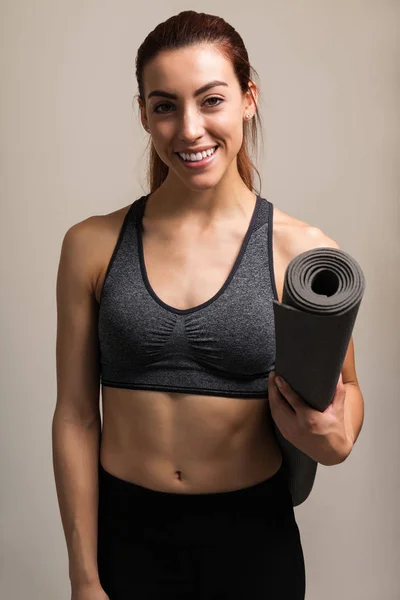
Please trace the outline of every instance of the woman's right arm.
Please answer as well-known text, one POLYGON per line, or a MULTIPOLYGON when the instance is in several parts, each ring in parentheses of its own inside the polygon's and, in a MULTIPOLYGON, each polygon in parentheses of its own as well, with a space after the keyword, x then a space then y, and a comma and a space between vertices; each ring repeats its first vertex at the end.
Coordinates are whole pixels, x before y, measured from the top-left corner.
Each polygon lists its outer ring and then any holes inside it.
POLYGON ((57 335, 56 346, 57 398, 52 425, 53 465, 58 501, 69 559, 69 575, 73 597, 107 598, 100 584, 97 563, 98 472, 98 464, 101 430, 101 419, 99 405, 99 394, 100 382, 97 325, 98 308, 94 293, 96 274, 95 230, 94 221, 97 217, 91 217, 69 228, 65 235, 62 245, 57 278, 57 335), (81 594, 81 590, 90 590, 88 595, 81 594))

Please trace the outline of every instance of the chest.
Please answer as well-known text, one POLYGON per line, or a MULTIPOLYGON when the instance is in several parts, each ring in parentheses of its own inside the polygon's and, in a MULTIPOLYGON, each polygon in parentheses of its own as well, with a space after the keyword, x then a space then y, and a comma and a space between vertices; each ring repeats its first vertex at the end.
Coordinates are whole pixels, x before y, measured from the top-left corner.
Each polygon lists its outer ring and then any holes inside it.
MULTIPOLYGON (((244 232, 220 231, 171 236, 148 228, 146 234, 142 234, 140 256, 142 263, 142 272, 153 294, 166 304, 177 309, 186 310, 200 305, 214 298, 227 284, 232 277, 245 249, 244 232)), ((274 226, 272 230, 270 252, 270 273, 274 280, 280 302, 282 298, 285 271, 290 260, 280 228, 274 226)), ((99 304, 108 266, 117 241, 123 218, 122 214, 108 229, 108 234, 103 236, 98 251, 102 266, 96 279, 95 296, 99 304)))
POLYGON ((189 238, 165 241, 149 236, 143 238, 143 258, 145 274, 154 293, 166 304, 184 310, 198 306, 208 301, 218 294, 232 276, 240 254, 240 239, 233 236, 216 236, 204 234, 189 238))
MULTIPOLYGON (((143 236, 142 245, 142 266, 149 285, 155 295, 165 303, 176 308, 186 310, 200 305, 214 298, 234 275, 235 269, 240 259, 242 251, 240 235, 222 235, 204 234, 183 238, 166 240, 155 235, 143 236)), ((283 281, 286 265, 283 257, 276 243, 273 247, 273 271, 279 299, 282 298, 283 281)))

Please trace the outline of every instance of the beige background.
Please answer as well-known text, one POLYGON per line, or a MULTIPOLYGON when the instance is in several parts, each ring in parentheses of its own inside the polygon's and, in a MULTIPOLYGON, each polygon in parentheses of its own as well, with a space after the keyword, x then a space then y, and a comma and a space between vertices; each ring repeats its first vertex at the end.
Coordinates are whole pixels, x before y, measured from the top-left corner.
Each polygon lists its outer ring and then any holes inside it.
POLYGON ((71 225, 91 215, 106 213, 126 205, 145 192, 143 152, 146 138, 131 103, 136 90, 134 64, 137 48, 151 29, 171 15, 188 8, 220 15, 240 31, 260 78, 266 151, 259 161, 263 196, 285 211, 323 229, 358 260, 366 275, 367 287, 354 331, 357 370, 365 401, 365 423, 360 437, 348 461, 336 467, 319 466, 314 490, 306 502, 295 509, 306 558, 308 600, 397 600, 400 596, 400 521, 398 512, 400 488, 399 443, 399 312, 400 293, 399 144, 399 2, 384 0, 333 0, 218 2, 136 2, 124 0, 3 0, 0 4, 1 75, 0 116, 1 171, 1 277, 0 596, 8 600, 66 600, 70 598, 66 549, 57 504, 51 457, 51 425, 56 397, 55 372, 55 339, 56 325, 55 280, 63 235, 71 225))

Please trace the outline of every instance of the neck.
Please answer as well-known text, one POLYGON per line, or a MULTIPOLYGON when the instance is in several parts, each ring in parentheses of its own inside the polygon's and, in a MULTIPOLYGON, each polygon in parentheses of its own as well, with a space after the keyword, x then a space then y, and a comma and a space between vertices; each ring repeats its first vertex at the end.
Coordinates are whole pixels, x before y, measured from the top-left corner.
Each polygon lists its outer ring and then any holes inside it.
POLYGON ((146 207, 146 213, 147 217, 163 218, 196 219, 204 221, 209 221, 221 218, 234 218, 239 213, 243 214, 252 209, 256 200, 256 195, 247 187, 238 173, 233 181, 221 180, 216 186, 205 189, 196 190, 188 188, 181 180, 168 174, 167 178, 157 190, 148 196, 146 207))

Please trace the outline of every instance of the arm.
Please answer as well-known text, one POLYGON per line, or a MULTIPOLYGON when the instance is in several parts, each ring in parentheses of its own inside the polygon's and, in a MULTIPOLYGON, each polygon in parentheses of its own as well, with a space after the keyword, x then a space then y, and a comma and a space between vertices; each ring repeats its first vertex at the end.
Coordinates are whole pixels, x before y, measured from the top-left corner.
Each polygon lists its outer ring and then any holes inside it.
POLYGON ((58 500, 69 558, 69 575, 73 589, 86 584, 100 585, 97 566, 98 462, 101 425, 99 406, 99 363, 97 329, 97 304, 93 293, 95 276, 93 245, 94 228, 92 224, 94 216, 68 229, 62 244, 57 280, 57 330, 56 353, 57 379, 57 401, 52 423, 53 466, 58 500))
POLYGON ((355 360, 354 341, 352 336, 349 343, 342 369, 342 376, 346 391, 346 396, 344 409, 345 413, 345 419, 348 431, 352 441, 352 446, 354 445, 359 435, 363 425, 364 417, 364 400, 359 385, 355 365, 355 360))

